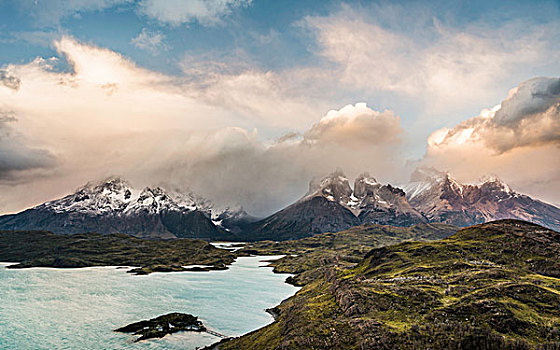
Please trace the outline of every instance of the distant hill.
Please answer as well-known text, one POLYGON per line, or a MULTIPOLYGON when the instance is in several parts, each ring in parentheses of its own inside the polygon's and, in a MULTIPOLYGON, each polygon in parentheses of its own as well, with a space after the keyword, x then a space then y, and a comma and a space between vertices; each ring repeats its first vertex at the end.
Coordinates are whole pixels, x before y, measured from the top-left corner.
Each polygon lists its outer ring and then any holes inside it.
POLYGON ((186 265, 207 265, 209 269, 224 269, 235 260, 236 256, 229 251, 217 248, 204 240, 178 239, 163 240, 149 239, 143 239, 123 234, 110 234, 102 235, 97 233, 75 234, 61 235, 46 231, 0 231, 0 261, 19 263, 8 268, 48 267, 61 268, 77 268, 95 266, 137 266, 141 267, 128 271, 139 274, 145 274, 156 271, 160 272, 181 271, 187 270, 186 265))

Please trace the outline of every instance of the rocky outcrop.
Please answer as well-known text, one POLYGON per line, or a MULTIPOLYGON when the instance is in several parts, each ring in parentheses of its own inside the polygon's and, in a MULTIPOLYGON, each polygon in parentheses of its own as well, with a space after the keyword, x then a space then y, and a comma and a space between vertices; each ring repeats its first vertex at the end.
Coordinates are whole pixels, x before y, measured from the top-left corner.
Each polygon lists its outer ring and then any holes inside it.
POLYGON ((171 313, 148 320, 139 321, 117 329, 114 331, 125 333, 132 333, 141 336, 134 341, 136 342, 152 338, 161 338, 167 335, 181 331, 189 331, 202 332, 206 331, 206 328, 198 318, 189 314, 177 313, 171 313))
POLYGON ((371 223, 398 226, 408 226, 427 221, 421 214, 408 203, 405 193, 401 188, 394 187, 389 184, 383 185, 377 182, 376 179, 366 173, 361 175, 355 180, 354 186, 353 201, 349 205, 362 223, 371 223))

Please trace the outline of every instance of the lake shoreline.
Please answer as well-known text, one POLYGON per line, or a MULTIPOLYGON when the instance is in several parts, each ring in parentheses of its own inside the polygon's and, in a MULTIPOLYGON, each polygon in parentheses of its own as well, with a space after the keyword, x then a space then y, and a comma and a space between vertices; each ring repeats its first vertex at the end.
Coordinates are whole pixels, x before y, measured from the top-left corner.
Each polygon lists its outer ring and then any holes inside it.
POLYGON ((220 249, 205 241, 194 239, 183 239, 163 240, 145 239, 123 234, 113 234, 103 235, 95 233, 64 235, 59 235, 46 231, 0 231, 0 260, 14 262, 9 268, 14 269, 37 267, 70 268, 77 268, 97 266, 136 266, 137 270, 130 272, 137 274, 148 274, 154 272, 163 272, 184 271, 187 265, 200 265, 206 267, 193 269, 202 271, 209 270, 223 270, 233 263, 237 257, 244 255, 225 249, 220 249))
MULTIPOLYGON (((4 326, 0 321, 0 333, 7 334, 1 327, 9 325, 19 327, 19 341, 23 342, 27 339, 50 338, 52 349, 60 339, 77 337, 81 332, 85 337, 109 337, 113 343, 104 347, 122 348, 134 340, 125 335, 109 336, 113 329, 138 320, 148 319, 173 312, 196 314, 211 330, 234 337, 246 334, 274 322, 273 317, 264 311, 291 296, 300 289, 288 285, 262 261, 283 256, 268 256, 238 257, 227 271, 211 271, 207 274, 188 272, 170 274, 166 273, 156 273, 140 278, 123 278, 126 271, 117 268, 124 266, 100 266, 81 268, 33 268, 18 270, 1 268, 8 264, 0 264, 0 280, 5 283, 0 289, 0 297, 4 300, 11 300, 7 308, 0 311, 0 315, 5 321, 4 326), (50 319, 53 329, 47 324, 39 323, 46 330, 29 332, 39 325, 29 320, 27 315, 43 314, 50 319), (75 336, 68 332, 67 325, 57 331, 58 323, 62 325, 73 320, 74 314, 82 315, 70 329, 76 329, 75 336), (41 304, 28 304, 29 293, 20 289, 32 286, 31 294, 38 294, 41 304), (143 300, 142 306, 112 306, 112 302, 103 300, 111 295, 118 297, 118 302, 127 305, 134 305, 143 300), (105 321, 97 318, 86 321, 97 313, 110 312, 105 321), (84 301, 66 301, 67 295, 84 301), (98 334, 90 331, 91 327, 99 328, 98 334), (25 281, 31 277, 35 282, 31 285, 25 281), (56 316, 64 311, 72 316, 56 316), (22 314, 28 321, 17 321, 22 314), (82 331, 78 331, 79 324, 83 324, 82 331), (83 314, 90 309, 96 312, 83 314), (12 282, 20 280, 21 284, 12 282), (37 305, 41 311, 36 311, 37 305), (75 292, 68 293, 76 288, 75 292)), ((139 350, 144 346, 171 349, 203 347, 215 343, 216 339, 212 334, 185 334, 178 332, 170 336, 138 342, 139 350)), ((50 348, 46 345, 18 347, 11 335, 0 338, 0 348, 5 345, 9 348, 50 348)))

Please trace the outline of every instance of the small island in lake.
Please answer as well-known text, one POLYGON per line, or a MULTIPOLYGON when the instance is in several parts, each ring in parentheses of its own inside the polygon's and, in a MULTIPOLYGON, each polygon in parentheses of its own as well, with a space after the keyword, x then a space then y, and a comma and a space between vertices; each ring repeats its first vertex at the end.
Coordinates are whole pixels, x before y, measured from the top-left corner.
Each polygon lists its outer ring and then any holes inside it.
POLYGON ((117 332, 128 333, 132 333, 135 335, 139 335, 141 336, 134 341, 136 342, 153 338, 161 338, 168 334, 175 333, 181 331, 186 331, 203 332, 207 330, 201 321, 198 320, 198 317, 188 314, 180 313, 171 313, 148 320, 145 320, 130 324, 121 328, 114 330, 117 332))

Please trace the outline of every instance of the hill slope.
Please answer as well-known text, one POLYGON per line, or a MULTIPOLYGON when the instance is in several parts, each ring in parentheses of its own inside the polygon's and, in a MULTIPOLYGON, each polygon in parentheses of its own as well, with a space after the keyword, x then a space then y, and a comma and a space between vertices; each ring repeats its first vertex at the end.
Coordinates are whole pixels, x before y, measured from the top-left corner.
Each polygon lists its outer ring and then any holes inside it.
POLYGON ((334 233, 323 233, 300 239, 279 242, 269 241, 255 242, 247 245, 238 252, 242 254, 265 255, 286 255, 282 258, 274 261, 269 265, 274 267, 274 272, 298 274, 288 279, 289 283, 297 285, 304 285, 321 276, 324 270, 335 266, 344 267, 350 267, 361 261, 365 254, 373 248, 392 245, 407 241, 429 241, 438 240, 449 236, 457 232, 458 228, 454 226, 443 224, 426 224, 422 223, 407 227, 397 227, 374 224, 367 224, 353 227, 347 230, 334 233))
POLYGON ((337 268, 326 269, 320 277, 307 284, 294 296, 275 309, 278 318, 275 323, 237 339, 220 344, 219 350, 236 349, 499 349, 560 349, 560 234, 537 225, 513 220, 504 220, 462 229, 451 237, 436 242, 410 242, 371 250, 358 265, 351 269, 337 268))

